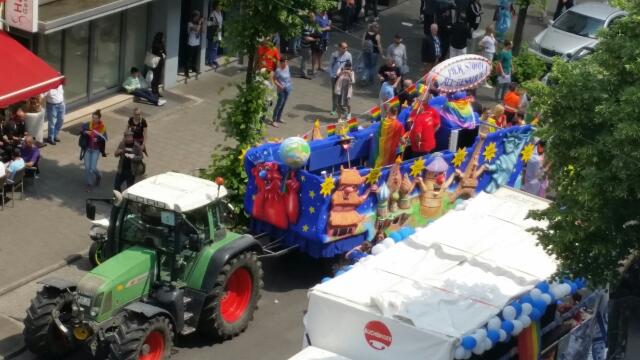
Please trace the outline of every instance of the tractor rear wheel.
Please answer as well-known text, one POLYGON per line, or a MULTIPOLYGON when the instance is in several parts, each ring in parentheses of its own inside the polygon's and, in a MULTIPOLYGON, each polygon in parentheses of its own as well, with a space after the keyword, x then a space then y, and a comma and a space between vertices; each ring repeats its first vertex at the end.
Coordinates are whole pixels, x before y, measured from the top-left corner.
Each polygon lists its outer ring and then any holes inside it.
POLYGON ((239 334, 247 328, 248 324, 252 319, 263 287, 263 273, 260 262, 254 252, 245 252, 229 261, 219 273, 212 293, 205 303, 199 326, 199 330, 205 334, 223 339, 229 339, 239 334))
POLYGON ((97 241, 93 241, 89 249, 88 258, 93 269, 106 260, 105 259, 104 248, 107 242, 97 241))
POLYGON ((68 324, 72 316, 73 293, 65 291, 60 291, 56 289, 44 288, 39 291, 28 309, 24 324, 23 336, 27 349, 45 359, 58 359, 63 358, 77 347, 77 343, 75 343, 64 335, 57 327, 54 322, 54 316, 57 316, 63 324, 68 324))
POLYGON ((166 360, 170 358, 173 338, 173 328, 170 321, 166 317, 160 316, 149 319, 139 316, 131 315, 117 328, 114 341, 110 346, 108 360, 166 360))

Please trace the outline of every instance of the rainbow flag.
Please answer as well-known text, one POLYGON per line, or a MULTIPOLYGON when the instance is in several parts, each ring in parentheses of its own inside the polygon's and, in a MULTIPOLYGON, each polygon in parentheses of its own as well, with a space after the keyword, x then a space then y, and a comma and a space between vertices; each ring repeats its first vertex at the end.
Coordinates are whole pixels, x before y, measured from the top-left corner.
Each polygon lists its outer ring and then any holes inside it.
POLYGON ((420 95, 422 95, 426 92, 427 88, 424 84, 420 83, 417 88, 420 95))
POLYGON ((369 111, 369 112, 373 120, 379 120, 379 119, 381 115, 381 110, 379 106, 376 106, 369 111))
POLYGON ((407 93, 412 95, 417 93, 417 91, 416 84, 412 84, 414 85, 409 86, 406 90, 407 93))
POLYGON ((540 360, 541 344, 540 324, 537 321, 533 321, 531 325, 522 331, 518 336, 518 360, 540 360))
POLYGON ((388 101, 388 107, 390 108, 399 106, 399 100, 398 96, 395 96, 389 100, 388 101))
POLYGON ((358 124, 357 117, 356 119, 355 117, 348 120, 347 124, 350 131, 356 131, 358 128, 358 124))
POLYGON ((336 133, 336 125, 334 124, 329 124, 327 127, 327 135, 330 136, 335 135, 336 133))
POLYGON ((404 134, 404 127, 399 121, 393 118, 387 118, 379 124, 378 137, 377 141, 372 141, 373 148, 370 154, 370 162, 376 165, 373 167, 382 167, 388 165, 393 164, 399 151, 400 140, 404 134))
POLYGON ((469 96, 467 97, 448 101, 443 108, 441 114, 442 119, 463 128, 470 129, 476 127, 476 116, 471 105, 473 98, 469 96))

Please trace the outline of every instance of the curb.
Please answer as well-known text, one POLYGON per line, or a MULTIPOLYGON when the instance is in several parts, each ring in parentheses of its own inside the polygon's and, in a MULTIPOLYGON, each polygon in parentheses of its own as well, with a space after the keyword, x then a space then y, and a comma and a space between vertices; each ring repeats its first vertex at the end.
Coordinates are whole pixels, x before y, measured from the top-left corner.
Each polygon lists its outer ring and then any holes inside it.
MULTIPOLYGON (((3 344, 2 349, 0 349, 0 359, 11 359, 26 349, 21 333, 23 328, 23 324, 17 321, 9 316, 4 315, 0 315, 0 321, 5 321, 16 327, 14 328, 20 332, 9 337, 12 337, 17 335, 18 339, 10 341, 7 346, 7 343, 3 344)), ((6 342, 6 338, 2 340, 6 342)))
POLYGON ((22 278, 4 287, 0 288, 0 297, 34 280, 44 276, 63 267, 71 264, 81 259, 86 252, 85 250, 84 254, 76 254, 70 255, 64 259, 60 261, 22 278))

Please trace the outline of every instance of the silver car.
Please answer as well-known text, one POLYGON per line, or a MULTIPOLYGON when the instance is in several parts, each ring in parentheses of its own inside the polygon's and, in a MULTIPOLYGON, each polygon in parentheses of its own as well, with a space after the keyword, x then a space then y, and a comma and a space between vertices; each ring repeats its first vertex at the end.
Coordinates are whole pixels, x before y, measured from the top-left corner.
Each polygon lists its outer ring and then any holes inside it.
POLYGON ((619 9, 612 7, 605 3, 600 3, 590 2, 588 3, 582 3, 574 6, 564 13, 549 26, 535 37, 532 44, 530 44, 529 51, 537 56, 547 63, 551 63, 554 56, 558 56, 565 59, 569 59, 576 54, 578 50, 586 48, 594 48, 598 41, 597 36, 599 29, 608 27, 616 21, 627 15, 627 13, 619 9))

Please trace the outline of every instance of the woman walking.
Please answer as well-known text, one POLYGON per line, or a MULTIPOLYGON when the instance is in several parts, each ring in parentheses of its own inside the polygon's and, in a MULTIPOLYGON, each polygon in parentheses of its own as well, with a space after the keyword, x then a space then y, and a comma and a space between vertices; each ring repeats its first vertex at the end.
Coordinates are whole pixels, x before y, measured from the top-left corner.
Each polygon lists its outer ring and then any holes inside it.
POLYGON ((101 118, 101 114, 100 110, 96 110, 92 115, 92 120, 82 125, 82 133, 86 138, 86 151, 84 155, 85 174, 86 192, 90 192, 93 186, 98 187, 101 181, 101 174, 98 169, 97 166, 100 155, 106 156, 104 152, 107 136, 106 128, 101 118))
POLYGON ((346 62, 339 74, 334 90, 338 100, 337 106, 339 121, 345 121, 351 119, 351 112, 350 101, 353 91, 353 85, 355 81, 355 78, 351 62, 346 62))
POLYGON ((163 32, 159 32, 154 35, 151 50, 152 54, 160 58, 156 66, 152 69, 153 77, 151 84, 151 89, 153 93, 158 97, 163 97, 159 92, 159 86, 161 82, 163 71, 166 55, 166 50, 164 42, 164 36, 163 32))
POLYGON ((277 101, 273 113, 272 126, 278 127, 278 123, 284 124, 285 122, 281 120, 283 109, 292 89, 292 85, 291 76, 288 64, 288 60, 285 58, 281 58, 278 67, 274 73, 274 84, 276 85, 277 93, 277 101))
POLYGON ((147 133, 147 127, 148 127, 146 119, 142 117, 140 109, 136 107, 133 112, 133 116, 129 118, 127 128, 127 130, 131 131, 135 142, 140 145, 145 155, 148 156, 146 147, 147 133))
POLYGON ((366 74, 363 80, 373 85, 377 67, 378 59, 381 55, 381 49, 383 49, 381 42, 379 23, 374 22, 369 25, 367 32, 364 34, 362 42, 363 52, 363 60, 366 71, 366 74))

